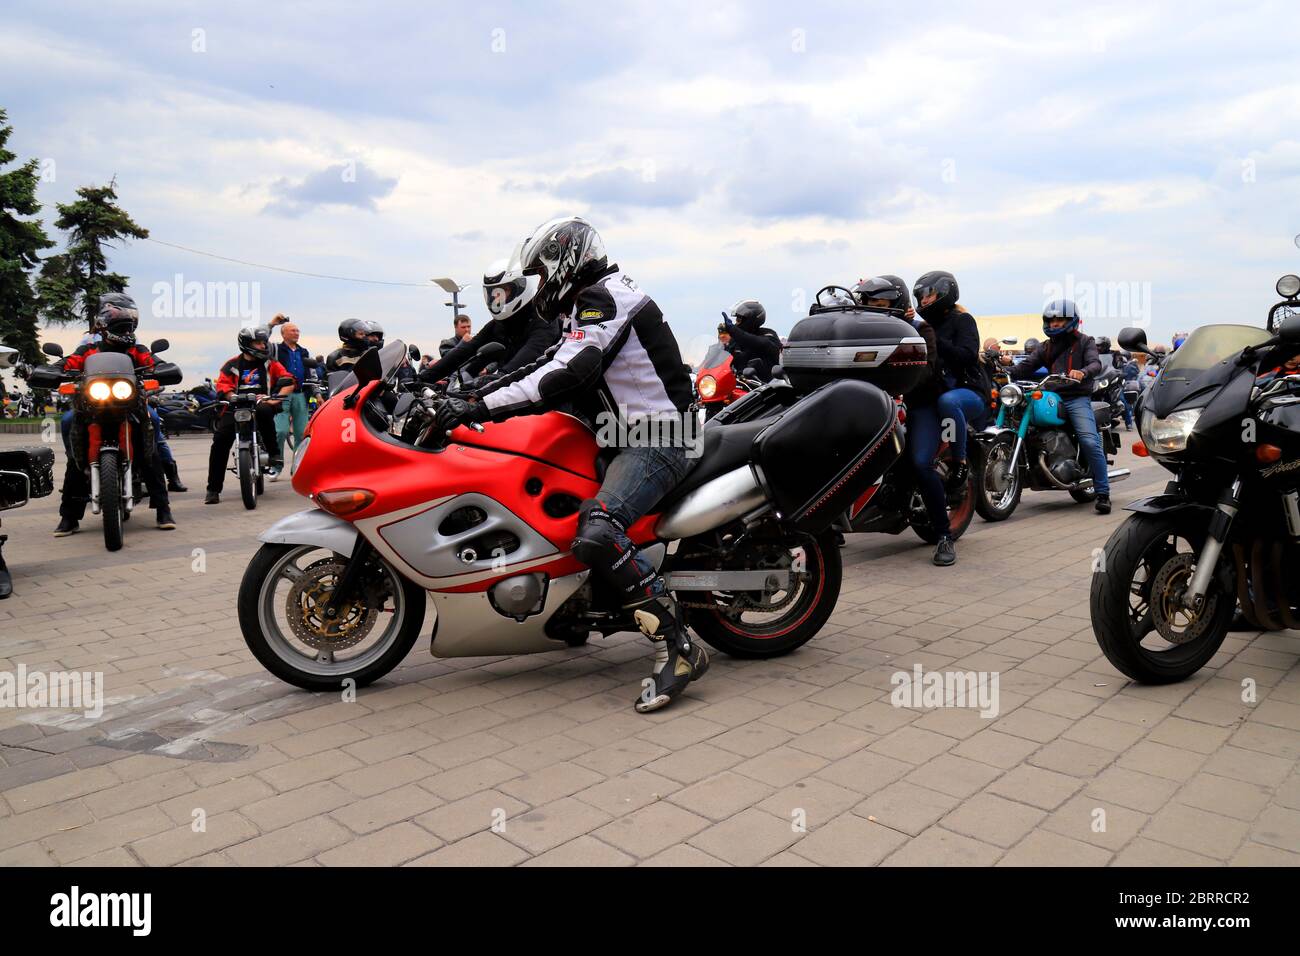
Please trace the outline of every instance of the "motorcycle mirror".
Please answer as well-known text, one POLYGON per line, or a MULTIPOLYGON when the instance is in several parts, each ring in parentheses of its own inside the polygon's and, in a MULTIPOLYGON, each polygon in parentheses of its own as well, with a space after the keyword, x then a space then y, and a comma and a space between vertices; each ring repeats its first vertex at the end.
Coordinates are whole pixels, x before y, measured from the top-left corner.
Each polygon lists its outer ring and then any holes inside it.
POLYGON ((1292 274, 1288 274, 1281 277, 1277 282, 1275 287, 1278 294, 1283 297, 1288 299, 1295 298, 1300 292, 1300 276, 1292 274))
POLYGON ((11 367, 14 356, 18 354, 16 349, 0 345, 0 368, 4 368, 11 367))
POLYGON ((504 354, 506 351, 506 346, 499 342, 488 342, 478 349, 476 353, 476 357, 481 359, 490 358, 495 356, 504 354))
POLYGON ((742 374, 746 377, 754 377, 756 374, 756 370, 754 366, 751 365, 742 370, 742 374))
POLYGON ((408 348, 408 355, 412 361, 419 361, 421 354, 420 349, 415 345, 410 345, 408 348))
POLYGON ((1137 352, 1149 355, 1153 354, 1147 346, 1147 342, 1145 330, 1134 327, 1126 327, 1118 333, 1117 339, 1121 347, 1131 352, 1137 352))
POLYGON ((150 346, 150 352, 157 354, 167 350, 171 346, 168 340, 164 338, 160 338, 153 341, 150 346))
POLYGON ((318 367, 319 361, 318 359, 308 357, 303 359, 304 369, 313 370, 318 367))
POLYGON ((50 342, 42 344, 42 350, 45 354, 57 357, 61 357, 65 354, 62 348, 58 343, 50 342))
POLYGON ((772 377, 775 379, 784 377, 784 370, 782 365, 778 363, 772 367, 772 377))
POLYGON ((1002 344, 1007 345, 1014 345, 1018 344, 1018 338, 1014 337, 1010 337, 1008 338, 1003 338, 1001 341, 1002 344))
POLYGON ((1282 320, 1279 326, 1277 334, 1281 342, 1292 345, 1300 343, 1300 314, 1292 313, 1282 320))

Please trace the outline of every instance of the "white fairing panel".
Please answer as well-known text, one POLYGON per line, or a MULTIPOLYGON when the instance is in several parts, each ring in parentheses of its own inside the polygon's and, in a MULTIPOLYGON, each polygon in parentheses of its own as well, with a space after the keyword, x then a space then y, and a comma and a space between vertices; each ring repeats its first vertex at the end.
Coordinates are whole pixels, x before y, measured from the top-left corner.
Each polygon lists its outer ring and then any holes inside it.
POLYGON ((542 611, 520 622, 499 613, 488 602, 485 592, 430 592, 438 615, 437 634, 431 645, 432 655, 440 658, 514 655, 542 652, 566 648, 565 642, 548 639, 544 630, 545 621, 586 581, 589 571, 582 572, 549 581, 542 611))

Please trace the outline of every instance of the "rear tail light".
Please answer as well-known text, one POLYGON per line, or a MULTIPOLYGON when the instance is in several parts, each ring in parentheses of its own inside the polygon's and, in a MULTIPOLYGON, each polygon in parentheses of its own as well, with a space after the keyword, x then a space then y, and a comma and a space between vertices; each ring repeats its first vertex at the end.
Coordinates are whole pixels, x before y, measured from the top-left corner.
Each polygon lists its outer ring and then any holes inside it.
POLYGON ((367 489, 339 489, 320 492, 315 495, 314 499, 319 507, 328 512, 337 516, 344 516, 356 513, 368 507, 375 499, 376 493, 367 489))
POLYGON ((904 366, 925 365, 927 361, 927 352, 924 344, 899 344, 883 364, 893 366, 904 366))
POLYGON ((1139 457, 1149 457, 1149 451, 1143 442, 1140 440, 1133 443, 1132 448, 1132 452, 1139 457))

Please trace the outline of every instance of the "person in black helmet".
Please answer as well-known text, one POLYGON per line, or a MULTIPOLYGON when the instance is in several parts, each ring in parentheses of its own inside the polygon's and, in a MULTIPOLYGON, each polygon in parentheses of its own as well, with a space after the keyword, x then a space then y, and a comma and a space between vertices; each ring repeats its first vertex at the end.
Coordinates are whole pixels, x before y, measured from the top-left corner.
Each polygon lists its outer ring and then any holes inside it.
POLYGON ((954 275, 938 270, 919 277, 913 291, 920 317, 934 330, 937 365, 932 387, 938 394, 933 404, 909 405, 909 457, 917 473, 920 492, 932 525, 939 537, 933 559, 937 566, 951 566, 957 559, 948 516, 946 488, 933 466, 941 441, 947 440, 959 464, 949 481, 956 488, 965 483, 968 472, 966 442, 968 424, 976 427, 984 421, 988 407, 984 397, 989 393, 989 384, 980 362, 980 337, 974 317, 958 305, 959 289, 954 275))
MULTIPOLYGON (((370 348, 371 323, 358 318, 348 318, 341 322, 338 328, 341 347, 330 353, 326 359, 326 373, 349 369, 370 348)), ((382 329, 379 335, 382 341, 382 329)))
POLYGON ((1080 445, 1088 459, 1096 492, 1095 509, 1098 514, 1108 514, 1111 510, 1109 492, 1108 467, 1091 401, 1093 382, 1103 369, 1094 338, 1082 332, 1078 311, 1073 300, 1062 299, 1047 303, 1042 318, 1045 341, 1012 368, 1012 375, 1027 376, 1044 367, 1052 374, 1062 375, 1071 381, 1061 384, 1048 383, 1045 387, 1059 394, 1080 445))
MULTIPOLYGON (((242 328, 237 337, 239 353, 224 364, 215 383, 218 400, 229 401, 237 391, 254 391, 260 395, 254 414, 262 448, 271 456, 277 456, 275 437, 275 420, 285 398, 292 394, 296 383, 286 368, 270 356, 270 330, 264 326, 242 328)), ((231 406, 226 406, 214 422, 212 446, 210 452, 205 504, 219 504, 230 451, 238 433, 231 406)), ((270 457, 268 473, 273 479, 283 467, 282 457, 270 457)))
POLYGON ((910 298, 905 283, 897 276, 877 276, 861 280, 851 290, 855 299, 860 306, 875 311, 881 311, 910 321, 913 312, 910 298))
POLYGON ((730 343, 727 347, 732 356, 732 368, 741 373, 748 367, 755 369, 755 377, 762 382, 771 381, 772 368, 780 362, 781 350, 780 338, 775 331, 764 327, 766 316, 765 308, 756 300, 750 299, 737 302, 729 314, 724 313, 723 327, 730 337, 730 343))
POLYGON ((708 670, 709 659, 702 645, 689 634, 683 614, 651 558, 630 539, 628 530, 678 484, 688 471, 687 444, 694 442, 694 390, 675 337, 657 304, 608 257, 601 237, 584 219, 568 217, 547 222, 517 247, 506 268, 483 291, 490 310, 520 310, 531 302, 545 319, 563 318, 563 335, 543 356, 464 399, 448 398, 436 410, 435 427, 443 431, 470 422, 498 422, 517 415, 536 414, 568 404, 591 421, 615 408, 630 437, 639 421, 680 422, 684 441, 644 443, 627 437, 624 444, 606 446, 614 453, 595 495, 581 504, 570 550, 619 601, 656 649, 652 669, 633 708, 641 714, 667 707, 708 670))
MULTIPOLYGON (((91 331, 96 338, 83 344, 60 362, 64 372, 82 372, 88 357, 100 352, 119 352, 129 356, 137 370, 153 368, 155 360, 150 350, 136 341, 138 310, 134 300, 123 292, 102 295, 91 331)), ((77 533, 92 491, 84 466, 87 438, 86 424, 78 413, 73 415, 68 442, 69 454, 65 471, 60 508, 60 521, 54 533, 57 538, 77 533)), ((173 530, 176 526, 170 510, 162 458, 156 446, 157 433, 148 415, 147 406, 141 401, 135 413, 136 426, 132 431, 135 459, 143 463, 141 470, 158 526, 161 530, 173 530)))

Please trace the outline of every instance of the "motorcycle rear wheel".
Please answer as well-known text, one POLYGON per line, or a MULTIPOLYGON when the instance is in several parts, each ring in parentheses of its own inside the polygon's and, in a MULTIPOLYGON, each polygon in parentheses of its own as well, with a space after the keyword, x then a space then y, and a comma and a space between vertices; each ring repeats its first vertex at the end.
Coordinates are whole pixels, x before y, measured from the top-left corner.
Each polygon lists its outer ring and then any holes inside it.
POLYGON ((842 583, 842 563, 834 532, 829 530, 814 535, 805 535, 791 551, 802 552, 805 563, 805 576, 798 584, 786 611, 775 619, 758 622, 744 620, 745 611, 734 610, 737 596, 720 592, 683 592, 682 601, 698 603, 701 598, 714 602, 714 608, 689 608, 689 626, 709 645, 730 656, 747 659, 763 659, 787 654, 811 640, 825 624, 836 606, 842 583))
POLYGON ((123 547, 123 528, 124 506, 121 477, 119 469, 120 462, 116 451, 101 452, 99 463, 101 515, 106 549, 111 552, 119 550, 123 547))
POLYGON ((381 609, 354 602, 344 611, 362 618, 374 610, 374 618, 361 641, 377 626, 384 628, 375 641, 364 647, 316 634, 300 620, 296 630, 290 616, 319 611, 347 558, 311 545, 266 544, 255 554, 242 579, 238 596, 238 616, 244 640, 256 659, 275 677, 309 691, 337 691, 349 680, 361 688, 386 675, 404 659, 418 638, 425 614, 425 591, 401 576, 381 558, 377 558, 388 589, 381 609), (318 586, 309 591, 294 592, 295 582, 315 573, 318 586), (304 636, 321 646, 314 647, 302 640, 304 636))

